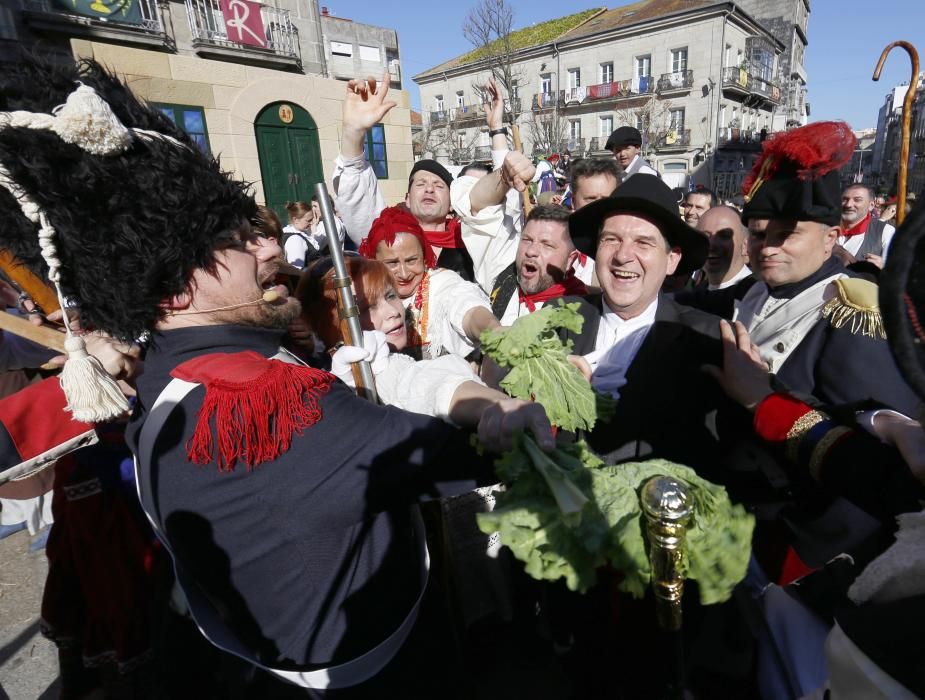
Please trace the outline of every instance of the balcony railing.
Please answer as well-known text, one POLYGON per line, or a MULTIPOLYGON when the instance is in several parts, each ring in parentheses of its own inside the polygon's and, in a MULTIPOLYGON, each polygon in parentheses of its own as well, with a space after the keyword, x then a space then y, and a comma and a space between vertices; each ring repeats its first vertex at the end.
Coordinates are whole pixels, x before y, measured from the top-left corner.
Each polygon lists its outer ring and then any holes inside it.
POLYGON ((759 147, 762 141, 762 135, 760 130, 750 129, 742 129, 734 127, 721 127, 719 131, 718 146, 731 145, 749 145, 759 147))
POLYGON ((744 93, 758 95, 775 104, 779 104, 781 100, 781 94, 779 86, 771 81, 750 73, 745 67, 738 66, 723 68, 723 87, 744 93))
POLYGON ((533 110, 552 108, 552 107, 563 104, 564 91, 558 92, 546 92, 534 94, 533 98, 532 107, 533 110))
POLYGON ((118 11, 104 17, 91 17, 68 12, 58 5, 53 4, 50 0, 22 0, 22 7, 24 11, 64 19, 89 26, 104 27, 109 26, 125 30, 136 31, 158 35, 164 35, 164 27, 160 18, 157 0, 138 0, 138 5, 141 17, 139 21, 127 19, 125 15, 118 11))
POLYGON ((657 83, 657 89, 659 93, 663 93, 681 90, 689 90, 693 85, 693 72, 691 68, 687 70, 662 74, 657 83))
POLYGON ((430 123, 433 125, 446 124, 448 120, 449 116, 449 112, 446 110, 439 110, 430 112, 430 123))
POLYGON ((185 0, 189 24, 194 42, 232 49, 244 49, 262 51, 290 58, 300 59, 298 31, 291 21, 290 11, 260 4, 260 13, 265 35, 257 38, 264 46, 254 46, 237 42, 229 38, 219 0, 185 0))
POLYGON ((589 152, 593 153, 598 152, 605 150, 604 146, 606 142, 606 137, 591 137, 589 144, 589 152))
POLYGON ((491 145, 485 145, 483 146, 478 146, 474 147, 473 152, 473 156, 474 160, 491 160, 491 145))
POLYGON ((690 145, 691 141, 691 129, 670 129, 666 134, 659 136, 656 142, 656 148, 661 149, 684 148, 690 145))
POLYGON ((751 81, 749 73, 746 68, 737 66, 731 66, 723 69, 722 75, 723 79, 723 87, 730 87, 739 89, 743 91, 749 91, 751 87, 751 81))
POLYGON ((449 120, 456 122, 460 122, 475 119, 484 119, 484 108, 482 104, 475 104, 471 105, 463 104, 450 109, 449 112, 449 120))

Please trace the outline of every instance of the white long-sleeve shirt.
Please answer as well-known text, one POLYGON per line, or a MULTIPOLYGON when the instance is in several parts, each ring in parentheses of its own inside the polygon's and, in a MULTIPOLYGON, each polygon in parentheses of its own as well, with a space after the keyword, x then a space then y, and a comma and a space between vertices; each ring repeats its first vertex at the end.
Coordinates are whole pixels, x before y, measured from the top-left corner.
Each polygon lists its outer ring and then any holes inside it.
POLYGON ((341 216, 346 227, 347 234, 358 247, 366 237, 373 222, 386 205, 378 184, 378 180, 365 155, 360 155, 349 159, 340 154, 336 159, 333 180, 334 199, 337 209, 341 216))

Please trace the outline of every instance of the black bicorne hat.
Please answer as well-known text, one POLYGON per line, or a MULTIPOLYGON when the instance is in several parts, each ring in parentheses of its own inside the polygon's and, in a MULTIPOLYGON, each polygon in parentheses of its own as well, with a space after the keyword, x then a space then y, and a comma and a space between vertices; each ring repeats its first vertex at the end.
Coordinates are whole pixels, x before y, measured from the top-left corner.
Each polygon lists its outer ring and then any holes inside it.
POLYGON ((925 402, 925 207, 919 206, 912 211, 892 239, 886 264, 880 279, 879 302, 889 345, 902 375, 919 396, 925 402))
POLYGON ((704 265, 709 251, 709 240, 704 234, 689 226, 680 216, 676 197, 671 188, 656 176, 649 174, 636 174, 628 179, 608 197, 594 201, 571 215, 569 219, 569 229, 572 240, 578 250, 593 257, 596 251, 599 232, 605 218, 610 215, 619 213, 636 214, 651 220, 659 229, 670 245, 681 249, 682 256, 675 274, 693 273, 704 265))
POLYGON ((843 122, 819 122, 776 135, 764 142, 763 151, 743 186, 746 202, 741 217, 747 226, 749 219, 784 219, 802 221, 814 221, 834 226, 841 220, 841 188, 838 170, 850 160, 857 142, 849 126, 843 122))

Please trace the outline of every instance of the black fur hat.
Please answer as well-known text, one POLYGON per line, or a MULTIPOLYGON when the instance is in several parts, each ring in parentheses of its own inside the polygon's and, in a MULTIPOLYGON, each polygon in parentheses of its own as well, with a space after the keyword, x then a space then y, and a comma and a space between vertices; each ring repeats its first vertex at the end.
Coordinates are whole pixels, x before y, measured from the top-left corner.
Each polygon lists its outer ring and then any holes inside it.
MULTIPOLYGON (((93 61, 62 65, 28 57, 0 71, 0 112, 54 113, 81 84, 93 88, 126 128, 159 133, 172 138, 142 138, 137 132, 122 152, 99 156, 69 142, 51 130, 10 125, 10 115, 0 114, 0 166, 45 215, 56 233, 54 241, 60 263, 60 283, 64 294, 79 306, 83 326, 98 329, 124 340, 134 339, 153 328, 162 314, 158 303, 184 290, 195 268, 212 269, 214 247, 256 211, 246 184, 234 180, 160 112, 134 96, 125 84, 93 61)), ((0 247, 9 250, 39 276, 48 278, 48 268, 40 253, 38 225, 25 216, 19 204, 6 188, 0 188, 0 247)))

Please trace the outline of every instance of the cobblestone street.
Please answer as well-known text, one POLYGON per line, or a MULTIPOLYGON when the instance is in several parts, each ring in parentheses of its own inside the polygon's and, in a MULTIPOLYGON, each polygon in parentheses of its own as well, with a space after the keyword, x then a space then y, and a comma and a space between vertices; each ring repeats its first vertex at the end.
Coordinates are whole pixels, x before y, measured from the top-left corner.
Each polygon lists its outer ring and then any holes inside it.
POLYGON ((27 531, 23 530, 0 541, 0 700, 32 700, 57 697, 57 655, 54 645, 39 633, 39 625, 42 591, 47 571, 47 562, 44 549, 34 552, 28 550, 32 539, 27 531))

